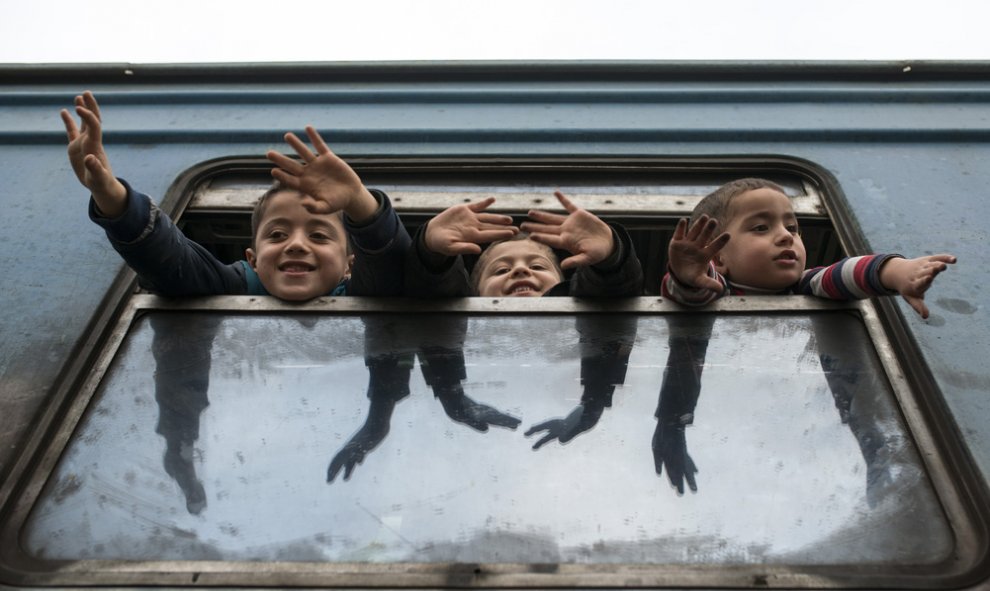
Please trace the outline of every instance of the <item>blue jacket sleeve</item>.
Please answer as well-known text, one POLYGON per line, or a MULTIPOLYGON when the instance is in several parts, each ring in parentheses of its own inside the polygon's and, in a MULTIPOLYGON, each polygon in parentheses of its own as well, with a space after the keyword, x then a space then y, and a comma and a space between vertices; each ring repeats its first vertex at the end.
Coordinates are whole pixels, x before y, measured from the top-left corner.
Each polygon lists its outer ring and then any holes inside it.
POLYGON ((120 179, 127 189, 127 208, 120 217, 111 219, 101 215, 91 198, 89 210, 90 218, 104 229, 112 246, 138 275, 141 286, 157 294, 172 297, 180 297, 248 293, 244 266, 239 262, 231 264, 222 263, 203 247, 184 236, 168 216, 157 207, 149 197, 136 191, 126 181, 120 179))

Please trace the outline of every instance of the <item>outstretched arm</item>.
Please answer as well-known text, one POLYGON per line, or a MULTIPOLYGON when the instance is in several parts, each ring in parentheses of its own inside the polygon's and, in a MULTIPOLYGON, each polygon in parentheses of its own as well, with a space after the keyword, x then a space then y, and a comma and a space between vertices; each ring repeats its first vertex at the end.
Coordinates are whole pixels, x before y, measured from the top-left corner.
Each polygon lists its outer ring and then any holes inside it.
POLYGON ((284 139, 295 151, 302 161, 296 160, 274 151, 267 151, 266 157, 279 168, 272 169, 272 176, 285 186, 312 198, 311 210, 315 213, 326 214, 343 211, 355 222, 360 224, 372 218, 378 209, 378 203, 355 172, 347 163, 332 152, 313 126, 306 126, 306 133, 316 152, 310 150, 300 138, 291 132, 285 134, 284 139))
POLYGON ((127 191, 123 184, 114 176, 102 143, 101 117, 98 103, 91 91, 87 91, 75 97, 75 110, 82 123, 78 126, 68 110, 63 109, 60 114, 66 130, 68 142, 68 157, 74 171, 81 184, 90 190, 100 212, 108 218, 117 218, 125 211, 127 203, 127 191))
POLYGON ((892 258, 884 263, 880 270, 880 280, 884 287, 897 291, 922 318, 928 318, 930 312, 924 302, 925 292, 931 287, 936 276, 947 269, 949 264, 954 264, 957 260, 955 256, 947 254, 937 254, 912 259, 892 258))
POLYGON ((428 222, 425 234, 425 246, 432 252, 449 256, 455 256, 463 254, 480 254, 482 248, 478 245, 510 238, 518 232, 518 228, 514 227, 510 216, 490 213, 484 211, 496 201, 493 196, 477 202, 456 205, 446 209, 428 222))
POLYGON ((680 219, 668 248, 668 266, 675 279, 686 286, 720 292, 725 288, 719 281, 708 275, 711 262, 728 242, 730 238, 729 233, 723 233, 714 238, 719 222, 703 214, 689 229, 687 219, 680 219))
POLYGON ((558 190, 555 195, 567 212, 566 216, 533 209, 527 215, 536 222, 524 222, 521 227, 523 231, 529 232, 533 240, 547 245, 553 248, 565 250, 573 255, 561 261, 561 267, 565 269, 596 264, 606 259, 616 247, 611 228, 602 220, 587 210, 580 208, 558 190))

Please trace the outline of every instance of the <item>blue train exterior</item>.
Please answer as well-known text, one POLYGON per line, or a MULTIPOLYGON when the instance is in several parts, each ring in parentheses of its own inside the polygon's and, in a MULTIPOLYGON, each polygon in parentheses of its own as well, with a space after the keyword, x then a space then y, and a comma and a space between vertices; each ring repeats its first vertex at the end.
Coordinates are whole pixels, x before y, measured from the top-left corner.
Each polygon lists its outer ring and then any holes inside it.
MULTIPOLYGON (((960 261, 941 277, 929 297, 932 318, 923 322, 900 300, 890 309, 903 318, 894 328, 924 361, 909 369, 935 385, 924 392, 926 402, 948 418, 934 427, 945 434, 953 469, 971 471, 963 481, 981 499, 990 485, 990 305, 984 277, 990 205, 990 63, 904 63, 445 63, 373 64, 20 66, 0 66, 0 165, 3 177, 0 264, 4 277, 0 297, 0 476, 5 497, 14 490, 14 478, 31 461, 21 454, 39 419, 61 412, 47 403, 78 372, 79 354, 98 347, 92 328, 108 321, 105 303, 120 296, 122 263, 87 217, 86 196, 69 167, 59 113, 83 89, 95 91, 105 112, 105 140, 114 169, 148 194, 162 197, 184 172, 202 162, 238 156, 255 157, 272 148, 283 149, 282 133, 311 124, 323 131, 335 151, 345 158, 592 158, 719 157, 803 161, 825 172, 849 217, 840 221, 864 250, 915 255, 950 252, 960 261)), ((965 581, 965 586, 986 587, 990 579, 965 581)))

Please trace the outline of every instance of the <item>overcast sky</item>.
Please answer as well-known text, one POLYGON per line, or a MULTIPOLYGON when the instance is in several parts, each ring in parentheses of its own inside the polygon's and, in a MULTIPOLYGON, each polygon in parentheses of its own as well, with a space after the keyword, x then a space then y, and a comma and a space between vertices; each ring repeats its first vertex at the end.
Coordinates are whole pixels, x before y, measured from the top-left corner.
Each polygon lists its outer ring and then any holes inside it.
POLYGON ((93 0, 86 2, 62 0, 1 0, 4 10, 0 25, 0 63, 80 63, 113 62, 149 63, 398 60, 587 59, 710 60, 990 60, 989 3, 976 0, 940 0, 932 3, 913 0, 715 0, 708 1, 590 0, 361 0, 345 1, 171 0, 162 3, 131 0, 93 0))

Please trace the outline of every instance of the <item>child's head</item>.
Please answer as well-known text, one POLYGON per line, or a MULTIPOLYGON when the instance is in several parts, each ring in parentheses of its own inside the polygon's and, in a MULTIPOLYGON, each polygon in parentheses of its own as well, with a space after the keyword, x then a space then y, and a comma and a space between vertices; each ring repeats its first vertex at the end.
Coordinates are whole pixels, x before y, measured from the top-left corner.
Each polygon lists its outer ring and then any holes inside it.
POLYGON ((806 253, 791 202, 780 185, 763 179, 747 178, 727 183, 700 201, 692 214, 692 224, 704 213, 717 220, 721 230, 729 233, 730 240, 714 259, 716 270, 735 283, 761 289, 782 290, 797 282, 805 270, 806 253))
POLYGON ((487 297, 539 297, 562 281, 563 274, 557 257, 549 246, 534 241, 525 233, 519 233, 510 239, 493 243, 481 254, 472 271, 470 284, 477 295, 487 297))
POLYGON ((330 293, 342 280, 349 276, 353 257, 349 253, 347 236, 340 213, 318 214, 311 211, 315 202, 311 197, 276 184, 259 199, 252 214, 252 247, 246 250, 247 261, 257 273, 262 284, 270 294, 283 300, 304 301, 330 293))

